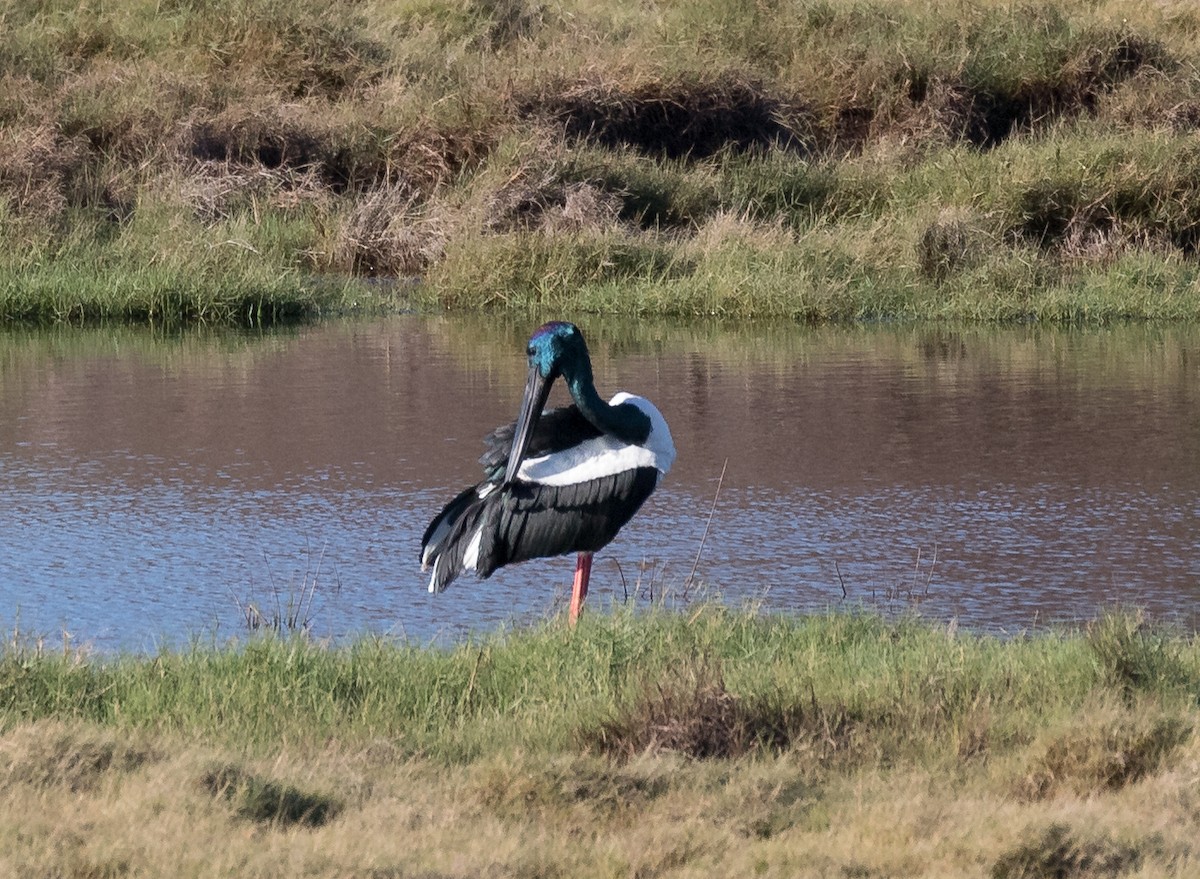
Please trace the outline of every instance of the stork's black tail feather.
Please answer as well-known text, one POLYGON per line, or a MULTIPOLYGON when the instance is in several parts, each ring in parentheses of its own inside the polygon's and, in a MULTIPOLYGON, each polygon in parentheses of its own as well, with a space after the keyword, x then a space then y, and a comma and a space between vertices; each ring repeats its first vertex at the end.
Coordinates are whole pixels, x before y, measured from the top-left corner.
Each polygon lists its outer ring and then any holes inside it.
POLYGON ((429 592, 441 592, 462 572, 466 547, 461 537, 465 529, 477 524, 483 508, 483 498, 495 488, 495 483, 485 482, 465 489, 449 502, 427 528, 422 539, 421 560, 422 570, 433 568, 429 586, 429 592))

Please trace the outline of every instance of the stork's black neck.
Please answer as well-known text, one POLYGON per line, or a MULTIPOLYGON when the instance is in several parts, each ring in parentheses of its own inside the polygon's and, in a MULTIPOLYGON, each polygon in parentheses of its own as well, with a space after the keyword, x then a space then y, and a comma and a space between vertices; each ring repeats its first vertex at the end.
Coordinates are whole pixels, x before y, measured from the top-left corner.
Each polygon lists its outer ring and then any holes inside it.
POLYGON ((646 442, 651 430, 650 418, 637 407, 628 403, 612 406, 600 397, 595 387, 590 363, 586 358, 564 366, 563 373, 564 380, 576 405, 588 421, 606 434, 610 434, 627 443, 640 444, 646 442))
MULTIPOLYGON (((544 404, 547 384, 559 376, 563 378, 578 409, 591 424, 604 433, 614 436, 623 442, 639 445, 647 440, 652 428, 650 418, 636 406, 628 403, 613 406, 601 399, 595 388, 589 353, 582 334, 573 324, 561 321, 552 321, 537 329, 531 337, 527 351, 531 370, 526 395, 536 409, 544 404)), ((517 442, 516 448, 524 448, 517 442)))

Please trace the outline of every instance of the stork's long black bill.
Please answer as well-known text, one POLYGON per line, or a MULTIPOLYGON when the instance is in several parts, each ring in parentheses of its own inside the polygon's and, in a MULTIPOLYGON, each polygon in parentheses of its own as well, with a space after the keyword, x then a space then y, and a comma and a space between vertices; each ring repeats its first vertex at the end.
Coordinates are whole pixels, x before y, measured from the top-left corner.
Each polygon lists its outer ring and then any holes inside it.
POLYGON ((543 377, 538 367, 531 364, 520 412, 515 426, 513 442, 509 455, 503 484, 507 485, 515 480, 525 456, 528 445, 548 399, 553 380, 543 377))

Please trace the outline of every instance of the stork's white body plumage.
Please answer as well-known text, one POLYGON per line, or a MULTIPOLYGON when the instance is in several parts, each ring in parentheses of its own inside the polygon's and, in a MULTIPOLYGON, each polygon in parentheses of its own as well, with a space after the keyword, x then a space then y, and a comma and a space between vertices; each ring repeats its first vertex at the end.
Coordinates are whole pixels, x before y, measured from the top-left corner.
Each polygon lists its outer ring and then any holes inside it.
POLYGON ((603 434, 557 452, 526 459, 518 471, 519 478, 528 482, 551 486, 560 486, 578 484, 640 467, 654 467, 662 476, 669 472, 676 454, 669 428, 659 410, 646 398, 619 391, 609 402, 610 407, 628 403, 643 412, 651 420, 651 430, 646 442, 639 444, 626 443, 611 435, 603 434))

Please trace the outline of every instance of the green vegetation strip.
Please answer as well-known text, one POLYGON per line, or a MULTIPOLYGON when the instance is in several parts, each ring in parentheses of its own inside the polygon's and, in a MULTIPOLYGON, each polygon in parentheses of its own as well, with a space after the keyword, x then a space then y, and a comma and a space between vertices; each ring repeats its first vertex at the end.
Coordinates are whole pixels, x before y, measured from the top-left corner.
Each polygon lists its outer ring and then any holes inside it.
POLYGON ((1020 741, 1038 727, 1071 717, 1097 698, 1116 701, 1152 698, 1164 706, 1191 708, 1200 689, 1200 654, 1193 639, 1154 632, 1131 616, 1106 616, 1079 634, 1044 634, 1007 640, 949 632, 915 621, 890 623, 870 614, 778 618, 703 606, 688 616, 666 613, 596 615, 573 633, 555 622, 443 651, 369 638, 338 648, 295 638, 260 637, 230 648, 195 647, 148 656, 92 657, 13 643, 0 657, 0 723, 74 719, 119 728, 176 730, 217 742, 262 747, 288 741, 363 740, 385 735, 407 751, 455 763, 513 747, 545 753, 584 750, 626 755, 661 747, 699 757, 733 757, 818 742, 824 759, 842 757, 936 758, 973 736, 985 735, 992 748, 1020 741))
POLYGON ((258 323, 339 312, 419 307, 781 318, 804 321, 910 318, 1072 321, 1200 318, 1200 147, 1200 11, 1181 3, 1100 2, 923 4, 894 0, 839 0, 747 6, 732 0, 653 4, 465 0, 330 5, 317 0, 80 4, 12 0, 0 12, 0 320, 258 323), (421 285, 361 283, 420 277, 421 285))
POLYGON ((701 605, 685 615, 658 611, 592 614, 572 633, 558 620, 443 651, 366 638, 342 648, 282 637, 141 656, 98 657, 14 640, 0 655, 0 818, 9 833, 0 847, 0 868, 17 875, 313 875, 833 875, 1188 876, 1200 861, 1200 811, 1195 808, 1200 651, 1195 638, 1149 625, 1133 614, 1107 614, 1080 630, 997 639, 912 620, 889 621, 864 613, 782 618, 701 605))

